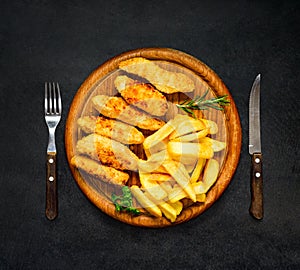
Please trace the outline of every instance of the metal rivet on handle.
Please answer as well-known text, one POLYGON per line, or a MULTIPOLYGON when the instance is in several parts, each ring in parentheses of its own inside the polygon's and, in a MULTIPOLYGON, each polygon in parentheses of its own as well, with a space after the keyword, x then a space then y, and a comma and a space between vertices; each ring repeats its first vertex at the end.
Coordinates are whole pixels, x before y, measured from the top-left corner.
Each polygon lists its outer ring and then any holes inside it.
POLYGON ((258 172, 255 173, 256 178, 258 178, 262 175, 258 172))
POLYGON ((260 163, 260 159, 259 158, 255 158, 255 163, 258 163, 256 164, 260 163))
POLYGON ((50 158, 49 160, 49 164, 50 162, 51 164, 54 162, 53 158, 50 158))
POLYGON ((50 182, 54 181, 54 177, 52 176, 50 176, 49 179, 49 181, 52 181, 50 182))

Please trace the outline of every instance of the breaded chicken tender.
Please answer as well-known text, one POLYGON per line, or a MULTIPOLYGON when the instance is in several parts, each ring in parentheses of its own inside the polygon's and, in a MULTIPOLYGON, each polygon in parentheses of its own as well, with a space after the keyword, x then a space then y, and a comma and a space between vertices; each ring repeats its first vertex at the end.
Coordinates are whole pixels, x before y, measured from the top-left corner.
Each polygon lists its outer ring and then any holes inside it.
POLYGON ((86 133, 90 134, 91 133, 95 133, 106 137, 111 138, 124 144, 141 144, 144 140, 144 135, 138 130, 134 127, 125 123, 116 120, 110 119, 105 118, 100 116, 96 117, 97 116, 86 116, 79 118, 77 122, 80 129, 81 129, 86 133))
POLYGON ((119 68, 129 73, 135 74, 148 80, 152 84, 160 91, 165 93, 170 94, 178 92, 190 92, 194 90, 195 86, 193 81, 186 75, 182 73, 176 72, 172 72, 164 69, 160 67, 153 61, 140 57, 136 57, 128 60, 123 61, 119 64, 119 68))
POLYGON ((121 170, 126 170, 137 171, 137 163, 139 159, 129 148, 121 143, 103 136, 96 134, 91 134, 77 141, 76 148, 77 153, 82 155, 86 155, 95 160, 99 160, 103 164, 121 170))
POLYGON ((103 95, 98 95, 94 97, 93 96, 92 101, 93 105, 96 110, 103 115, 110 118, 116 119, 134 126, 136 126, 142 129, 157 130, 163 126, 165 122, 159 119, 152 118, 151 115, 148 114, 139 110, 133 106, 130 106, 123 98, 119 97, 114 97, 103 95))
POLYGON ((154 88, 154 86, 148 83, 143 83, 132 79, 124 75, 123 76, 119 76, 115 79, 114 84, 118 91, 128 104, 133 105, 139 108, 152 115, 161 116, 165 115, 168 109, 167 99, 164 95, 154 88))
POLYGON ((75 155, 71 160, 71 164, 79 169, 84 171, 92 176, 93 176, 100 179, 105 182, 112 184, 119 185, 124 185, 128 182, 129 176, 126 172, 120 171, 114 168, 103 165, 99 162, 84 156, 79 155, 75 155))

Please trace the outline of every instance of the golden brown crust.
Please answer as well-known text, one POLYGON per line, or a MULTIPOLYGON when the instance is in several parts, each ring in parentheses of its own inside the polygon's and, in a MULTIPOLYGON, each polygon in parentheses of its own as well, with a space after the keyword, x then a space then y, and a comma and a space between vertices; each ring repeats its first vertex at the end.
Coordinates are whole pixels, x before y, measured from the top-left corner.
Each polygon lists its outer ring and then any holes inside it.
POLYGON ((125 100, 129 104, 135 106, 152 115, 161 116, 165 115, 168 109, 168 105, 166 97, 164 95, 154 88, 154 86, 148 83, 143 83, 132 79, 124 75, 116 78, 114 82, 115 86, 121 95, 125 100))
POLYGON ((195 86, 193 81, 186 75, 182 73, 175 72, 171 72, 164 69, 155 64, 154 62, 144 58, 140 57, 136 57, 120 62, 119 68, 129 73, 135 74, 148 80, 152 84, 160 91, 165 93, 170 94, 178 92, 190 92, 194 90, 195 86))
POLYGON ((159 119, 152 118, 149 114, 140 111, 132 106, 128 105, 124 99, 120 97, 112 97, 104 95, 97 95, 91 99, 96 110, 103 115, 110 118, 117 119, 121 121, 138 127, 142 129, 157 130, 163 126, 165 122, 159 119))
POLYGON ((138 158, 129 148, 122 144, 116 141, 97 134, 90 134, 77 142, 76 149, 78 154, 86 155, 95 160, 99 160, 102 164, 113 167, 113 168, 121 170, 130 170, 134 171, 137 170, 137 166, 138 158))
POLYGON ((78 123, 79 127, 86 133, 95 133, 106 137, 111 138, 124 144, 141 144, 144 140, 144 136, 142 133, 132 126, 122 122, 116 120, 110 119, 105 118, 100 116, 99 117, 91 116, 85 116, 78 119, 78 123))
POLYGON ((75 155, 71 160, 71 164, 79 169, 80 169, 93 176, 100 179, 105 182, 112 184, 119 185, 125 185, 129 179, 129 175, 127 173, 114 169, 114 168, 103 165, 96 161, 87 157, 78 155, 75 155))

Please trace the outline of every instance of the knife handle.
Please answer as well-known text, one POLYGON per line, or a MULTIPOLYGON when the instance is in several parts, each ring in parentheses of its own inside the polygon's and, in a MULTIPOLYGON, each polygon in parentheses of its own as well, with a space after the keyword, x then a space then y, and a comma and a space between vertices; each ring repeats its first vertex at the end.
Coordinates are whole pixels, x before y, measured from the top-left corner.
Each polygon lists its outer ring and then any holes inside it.
POLYGON ((262 154, 260 153, 254 153, 252 156, 251 177, 251 199, 250 212, 253 217, 259 220, 263 218, 263 187, 262 166, 262 154))
POLYGON ((57 217, 58 213, 58 208, 57 187, 56 166, 56 154, 54 153, 49 154, 48 152, 47 157, 47 162, 46 183, 46 206, 45 213, 46 217, 50 220, 54 220, 57 217))

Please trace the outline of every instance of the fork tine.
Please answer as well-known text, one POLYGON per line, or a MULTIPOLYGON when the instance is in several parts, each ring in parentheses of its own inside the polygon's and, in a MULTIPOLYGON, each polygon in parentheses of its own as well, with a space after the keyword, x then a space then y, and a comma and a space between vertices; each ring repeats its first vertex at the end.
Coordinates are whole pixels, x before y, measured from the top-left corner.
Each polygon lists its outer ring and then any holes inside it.
POLYGON ((44 103, 45 115, 48 111, 48 91, 47 82, 45 82, 45 96, 44 103))
POLYGON ((53 101, 52 96, 52 92, 53 90, 50 82, 48 83, 49 95, 49 106, 48 113, 52 114, 53 113, 53 109, 51 108, 53 108, 52 103, 53 101))
POLYGON ((58 113, 61 114, 62 110, 62 104, 61 99, 60 88, 58 83, 56 83, 57 87, 57 92, 58 100, 57 99, 58 106, 58 113))
POLYGON ((57 105, 56 94, 56 89, 55 84, 56 83, 52 82, 53 98, 52 103, 53 101, 53 111, 51 112, 56 113, 57 113, 56 106, 57 108, 56 103, 57 105))
POLYGON ((54 82, 45 82, 45 98, 44 102, 45 110, 45 114, 61 114, 62 110, 62 104, 60 91, 59 84, 54 82))

